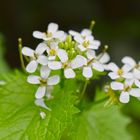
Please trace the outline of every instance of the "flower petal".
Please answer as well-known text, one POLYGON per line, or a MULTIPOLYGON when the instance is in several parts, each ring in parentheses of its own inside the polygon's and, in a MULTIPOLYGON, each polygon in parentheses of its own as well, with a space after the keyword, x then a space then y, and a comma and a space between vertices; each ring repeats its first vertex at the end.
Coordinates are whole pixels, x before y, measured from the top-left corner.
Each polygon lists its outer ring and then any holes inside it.
POLYGON ((120 77, 117 73, 113 72, 109 72, 108 75, 110 78, 114 80, 115 79, 119 78, 120 77))
POLYGON ((37 90, 35 95, 36 99, 40 99, 44 97, 46 92, 46 86, 40 86, 37 90))
POLYGON ((122 83, 120 82, 111 82, 111 88, 114 90, 123 90, 124 87, 122 83))
POLYGON ((86 48, 82 45, 81 44, 77 46, 80 50, 81 52, 82 50, 82 52, 87 50, 87 48, 86 48))
POLYGON ((140 97, 140 88, 132 88, 129 93, 130 95, 136 97, 140 97))
POLYGON ((58 52, 58 54, 57 54, 59 58, 61 61, 62 62, 67 62, 68 58, 68 56, 67 52, 63 49, 59 49, 58 52))
POLYGON ((53 70, 57 70, 62 68, 62 63, 58 61, 49 61, 48 63, 48 67, 53 70))
POLYGON ((28 65, 26 67, 26 71, 30 73, 32 73, 36 71, 38 65, 37 61, 33 60, 31 61, 30 61, 28 65))
POLYGON ((27 82, 31 84, 40 84, 40 79, 39 81, 40 77, 39 76, 31 75, 30 74, 27 78, 27 82))
POLYGON ((140 88, 140 81, 136 79, 135 80, 135 85, 140 88))
POLYGON ((27 47, 23 47, 22 50, 22 54, 26 56, 33 57, 34 57, 34 50, 30 49, 32 48, 27 47))
POLYGON ((53 76, 52 76, 48 78, 47 83, 49 85, 55 85, 59 83, 60 81, 60 77, 57 75, 53 76))
POLYGON ((74 69, 82 67, 82 66, 87 64, 87 59, 84 57, 80 55, 78 55, 71 61, 71 65, 72 69, 74 69))
POLYGON ((132 57, 126 56, 122 59, 122 63, 127 64, 128 64, 133 67, 137 64, 136 63, 135 61, 132 57))
POLYGON ((44 55, 40 55, 37 60, 38 63, 42 65, 47 65, 48 64, 48 60, 46 56, 44 55))
POLYGON ((96 40, 92 40, 94 41, 90 42, 90 46, 91 45, 93 49, 97 50, 101 44, 100 41, 96 40))
POLYGON ((49 109, 50 111, 50 108, 47 107, 44 101, 44 99, 36 99, 35 101, 35 105, 36 105, 40 107, 44 108, 48 110, 49 109))
POLYGON ((50 32, 53 33, 57 31, 58 29, 58 24, 54 23, 50 23, 48 26, 47 32, 48 30, 49 34, 50 32))
POLYGON ((84 36, 91 36, 92 34, 91 30, 87 29, 84 29, 81 31, 81 35, 84 36))
POLYGON ((74 78, 75 77, 75 73, 71 68, 68 68, 64 69, 64 74, 66 78, 74 78))
POLYGON ((95 51, 93 50, 88 50, 86 53, 88 59, 90 60, 94 58, 95 58, 96 54, 95 56, 95 51))
POLYGON ((101 63, 97 62, 93 62, 92 65, 93 68, 98 71, 103 72, 104 71, 104 67, 101 63))
POLYGON ((45 33, 43 33, 39 31, 34 31, 33 34, 34 37, 39 39, 43 39, 47 37, 46 36, 45 33))
POLYGON ((99 54, 99 59, 100 57, 99 61, 104 64, 110 61, 110 57, 108 53, 104 53, 103 55, 102 52, 100 56, 99 54))
POLYGON ((87 78, 91 78, 93 75, 93 73, 91 67, 84 67, 83 70, 83 76, 87 78))
POLYGON ((47 45, 44 43, 40 43, 37 47, 35 51, 36 53, 41 55, 42 54, 46 51, 44 50, 47 50, 47 45))
POLYGON ((129 92, 125 92, 123 91, 120 96, 119 99, 121 103, 128 103, 130 99, 130 97, 128 93, 129 92))
POLYGON ((49 67, 47 66, 41 66, 41 67, 40 71, 41 77, 45 79, 49 77, 47 76, 49 76, 51 71, 49 67))
POLYGON ((126 73, 123 73, 122 77, 127 78, 125 79, 129 79, 133 78, 133 77, 132 73, 128 72, 124 72, 126 73))
POLYGON ((69 30, 69 34, 73 36, 79 35, 79 33, 75 31, 71 30, 69 30))
POLYGON ((65 35, 66 34, 62 31, 58 31, 54 33, 53 36, 55 38, 57 38, 61 40, 65 40, 63 38, 65 35))
POLYGON ((126 72, 130 72, 128 71, 132 70, 132 66, 131 66, 127 64, 125 64, 122 68, 123 71, 126 72))
POLYGON ((81 35, 76 35, 74 38, 74 40, 81 44, 82 44, 84 40, 83 39, 81 35))
POLYGON ((115 63, 112 62, 108 64, 108 69, 114 72, 117 72, 119 68, 115 63))

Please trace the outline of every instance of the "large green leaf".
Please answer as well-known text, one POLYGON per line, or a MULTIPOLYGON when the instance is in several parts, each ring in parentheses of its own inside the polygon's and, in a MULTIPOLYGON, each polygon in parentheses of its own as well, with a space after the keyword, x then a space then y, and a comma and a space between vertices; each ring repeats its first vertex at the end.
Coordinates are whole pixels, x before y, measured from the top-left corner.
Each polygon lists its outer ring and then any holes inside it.
POLYGON ((3 78, 6 80, 7 84, 4 86, 0 87, 0 140, 58 140, 60 139, 63 132, 71 122, 73 114, 77 113, 78 110, 74 107, 75 100, 76 100, 75 96, 73 96, 73 91, 76 87, 71 90, 70 86, 72 85, 71 81, 67 81, 67 86, 65 86, 64 90, 61 90, 58 86, 55 90, 54 95, 55 96, 54 100, 48 101, 47 104, 52 110, 53 111, 48 111, 39 107, 37 107, 34 103, 34 94, 37 87, 29 84, 26 81, 26 75, 25 77, 23 73, 16 72, 15 73, 7 75, 3 78), (46 114, 46 118, 44 120, 40 118, 39 112, 40 114, 40 110, 42 110, 47 113, 46 114))
POLYGON ((130 121, 127 117, 123 116, 120 112, 120 110, 117 106, 113 106, 108 108, 104 108, 103 105, 105 105, 101 103, 99 104, 93 104, 93 105, 89 110, 85 111, 79 115, 80 116, 75 117, 75 121, 71 131, 73 131, 74 132, 70 134, 69 139, 72 140, 130 140, 131 138, 129 134, 126 129, 127 125, 130 121))

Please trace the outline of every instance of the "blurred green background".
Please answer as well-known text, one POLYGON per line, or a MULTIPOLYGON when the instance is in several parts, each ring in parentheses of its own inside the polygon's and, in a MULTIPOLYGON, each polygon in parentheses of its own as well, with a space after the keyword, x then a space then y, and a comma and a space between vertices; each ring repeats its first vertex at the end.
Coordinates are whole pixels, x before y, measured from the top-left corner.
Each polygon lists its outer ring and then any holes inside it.
POLYGON ((10 1, 4 0, 6 1, 1 1, 0 6, 0 32, 4 35, 5 39, 5 46, 7 51, 5 56, 11 67, 16 67, 20 65, 18 57, 17 40, 18 37, 23 37, 23 44, 31 47, 35 47, 37 45, 38 41, 32 37, 32 31, 37 30, 45 31, 49 22, 57 22, 60 26, 60 28, 66 31, 70 29, 74 29, 79 31, 83 28, 88 27, 91 20, 93 19, 97 22, 94 30, 94 34, 95 38, 101 40, 103 45, 108 44, 110 47, 109 51, 112 57, 112 60, 119 63, 121 59, 124 55, 128 55, 132 56, 137 60, 139 59, 140 45, 140 0, 14 0, 10 1))

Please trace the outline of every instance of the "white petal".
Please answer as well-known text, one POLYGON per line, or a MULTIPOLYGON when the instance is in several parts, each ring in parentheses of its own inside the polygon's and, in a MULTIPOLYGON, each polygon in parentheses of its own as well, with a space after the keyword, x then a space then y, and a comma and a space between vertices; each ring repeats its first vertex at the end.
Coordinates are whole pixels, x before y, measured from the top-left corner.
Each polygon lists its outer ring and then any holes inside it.
POLYGON ((140 88, 140 81, 136 79, 135 81, 135 85, 140 88))
POLYGON ((37 60, 37 62, 41 64, 42 65, 47 65, 48 64, 48 60, 46 56, 44 55, 40 55, 37 60))
POLYGON ((48 63, 48 67, 53 70, 57 70, 62 68, 62 63, 58 61, 49 61, 48 63))
POLYGON ((44 50, 47 50, 47 45, 44 43, 40 43, 37 47, 35 51, 36 53, 41 55, 42 54, 46 51, 44 50))
POLYGON ((56 56, 48 56, 48 60, 55 60, 56 56))
POLYGON ((111 62, 111 63, 108 64, 109 71, 110 70, 114 72, 117 72, 119 68, 118 67, 116 64, 111 62))
POLYGON ((140 70, 136 69, 135 70, 134 68, 133 73, 134 78, 139 79, 140 79, 140 70))
POLYGON ((133 78, 133 77, 132 73, 128 72, 129 73, 125 72, 127 73, 123 73, 122 77, 129 79, 133 78))
POLYGON ((121 103, 128 103, 130 99, 128 92, 122 92, 119 99, 121 103))
POLYGON ((62 31, 58 31, 54 33, 53 36, 55 38, 59 38, 57 39, 63 40, 63 38, 65 35, 66 34, 62 31))
POLYGON ((57 75, 53 76, 52 76, 48 78, 47 83, 49 85, 55 85, 59 83, 60 81, 60 77, 57 75))
POLYGON ((126 56, 122 59, 122 63, 127 64, 128 64, 133 67, 137 64, 136 63, 135 61, 132 57, 126 56))
POLYGON ((59 49, 58 52, 58 54, 57 54, 59 58, 61 61, 62 62, 67 62, 68 58, 68 56, 67 52, 63 49, 59 49))
POLYGON ((48 26, 47 32, 48 30, 49 34, 50 32, 53 33, 57 31, 58 29, 58 24, 54 23, 50 23, 48 26))
POLYGON ((82 66, 87 64, 87 59, 84 57, 80 55, 78 55, 71 61, 71 65, 72 69, 78 68, 82 67, 82 66))
POLYGON ((111 82, 111 88, 114 90, 122 90, 124 87, 122 83, 118 82, 111 82))
POLYGON ((47 76, 49 76, 51 71, 49 67, 47 66, 42 66, 40 70, 41 77, 45 79, 49 77, 47 76))
POLYGON ((22 50, 22 54, 26 56, 33 57, 34 57, 34 50, 32 50, 32 49, 27 47, 23 47, 22 50))
POLYGON ((39 31, 34 31, 33 34, 34 37, 40 39, 44 39, 46 37, 45 33, 43 33, 39 31))
POLYGON ((50 110, 46 105, 44 101, 44 99, 36 99, 35 102, 36 105, 40 107, 44 108, 48 110, 49 109, 50 110))
POLYGON ((83 76, 87 78, 91 78, 93 75, 93 73, 91 67, 84 67, 83 70, 83 76))
POLYGON ((64 69, 64 74, 66 78, 74 78, 75 76, 75 72, 70 68, 66 68, 68 69, 64 69))
POLYGON ((109 72, 108 75, 110 78, 114 80, 115 79, 119 78, 120 76, 115 72, 109 72))
POLYGON ((69 34, 73 36, 79 35, 79 33, 75 31, 71 30, 70 29, 69 34))
POLYGON ((86 48, 82 45, 81 44, 77 46, 80 50, 81 52, 82 50, 82 52, 87 50, 87 48, 86 48))
POLYGON ((84 40, 83 39, 81 35, 77 35, 74 37, 75 41, 76 41, 81 44, 81 42, 82 44, 84 40))
POLYGON ((86 54, 88 59, 90 60, 94 58, 95 58, 96 54, 95 56, 95 51, 93 50, 88 50, 86 54))
POLYGON ((31 61, 30 61, 28 65, 26 67, 26 71, 30 73, 32 73, 36 71, 38 65, 37 61, 33 60, 31 61))
POLYGON ((103 72, 104 70, 104 69, 103 65, 98 62, 94 62, 93 64, 92 62, 92 67, 98 71, 103 72))
POLYGON ((27 78, 27 82, 33 84, 40 84, 40 79, 39 81, 40 77, 39 76, 31 75, 30 74, 27 78))
POLYGON ((93 49, 98 49, 101 44, 100 41, 96 40, 93 41, 89 44, 93 46, 93 49))
POLYGON ((99 58, 100 58, 99 61, 104 64, 110 61, 110 57, 108 53, 105 53, 103 55, 101 54, 101 55, 99 55, 99 58), (102 56, 101 55, 102 55, 102 56))
POLYGON ((81 32, 81 35, 84 36, 90 36, 92 34, 91 30, 87 29, 83 29, 81 32))
POLYGON ((36 94, 35 95, 36 99, 40 99, 44 97, 45 96, 46 88, 45 86, 40 86, 37 90, 36 94))
POLYGON ((122 68, 123 71, 126 72, 130 72, 128 71, 132 70, 132 66, 125 64, 122 68))
POLYGON ((140 97, 140 88, 132 88, 129 93, 130 95, 136 97, 140 97))
POLYGON ((135 79, 126 79, 125 82, 126 87, 130 86, 131 87, 135 81, 135 79))
POLYGON ((93 44, 94 40, 93 36, 89 35, 91 36, 86 36, 85 40, 90 42, 91 43, 92 42, 93 44))
POLYGON ((46 117, 46 113, 42 111, 40 113, 40 117, 43 119, 47 118, 46 117))

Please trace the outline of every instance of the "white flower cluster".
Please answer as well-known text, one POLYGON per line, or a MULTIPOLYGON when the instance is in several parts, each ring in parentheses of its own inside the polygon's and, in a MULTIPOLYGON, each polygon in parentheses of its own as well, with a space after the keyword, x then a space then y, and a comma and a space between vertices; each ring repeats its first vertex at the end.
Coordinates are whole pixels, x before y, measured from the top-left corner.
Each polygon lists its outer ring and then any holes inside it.
POLYGON ((102 72, 104 71, 106 67, 106 63, 110 60, 110 58, 106 51, 104 51, 97 55, 95 50, 98 50, 100 46, 100 41, 94 39, 92 32, 88 29, 83 29, 80 33, 70 30, 69 33, 65 33, 65 32, 58 29, 58 25, 54 23, 49 23, 48 27, 46 32, 35 31, 33 32, 33 36, 38 39, 40 39, 43 41, 37 46, 38 47, 34 50, 28 47, 23 47, 22 49, 22 53, 24 56, 29 58, 29 62, 26 67, 26 71, 29 73, 37 73, 37 71, 40 71, 40 75, 32 75, 32 74, 28 76, 27 81, 32 84, 38 84, 40 85, 35 95, 36 99, 41 99, 46 95, 48 96, 46 97, 51 97, 47 89, 52 86, 57 84, 61 81, 59 75, 52 75, 52 71, 57 70, 62 70, 65 78, 75 78, 76 74, 75 70, 81 70, 82 75, 87 79, 91 78, 93 75, 93 69, 102 72))
POLYGON ((135 98, 140 98, 140 62, 137 64, 133 58, 127 56, 122 59, 122 63, 124 64, 122 68, 120 68, 114 63, 109 63, 108 65, 108 69, 112 72, 109 72, 108 76, 113 80, 114 80, 110 85, 111 89, 115 91, 119 91, 120 95, 119 100, 123 103, 128 103, 130 100, 130 96, 137 97, 135 98))

